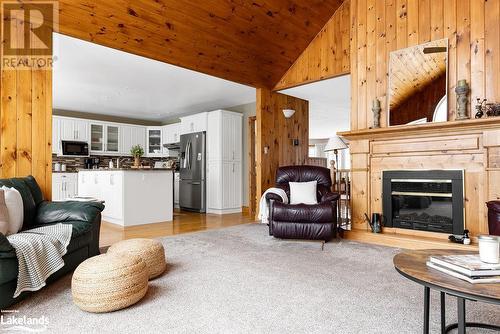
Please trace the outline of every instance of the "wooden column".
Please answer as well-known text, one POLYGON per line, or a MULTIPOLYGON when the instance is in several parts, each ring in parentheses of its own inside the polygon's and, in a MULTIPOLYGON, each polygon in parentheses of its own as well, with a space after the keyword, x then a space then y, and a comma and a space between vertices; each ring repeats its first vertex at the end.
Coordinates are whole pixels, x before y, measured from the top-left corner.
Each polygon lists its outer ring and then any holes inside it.
POLYGON ((308 136, 309 112, 308 101, 282 94, 273 92, 267 89, 257 89, 257 104, 256 108, 257 120, 256 150, 257 170, 256 177, 258 199, 264 191, 275 184, 275 179, 276 171, 279 166, 304 164, 308 156, 308 136), (287 108, 296 110, 294 115, 287 120, 284 116, 282 110, 287 108), (293 140, 298 139, 299 145, 294 147, 293 140))
MULTIPOLYGON (((1 80, 0 91, 1 102, 0 107, 0 121, 1 125, 0 136, 0 178, 19 177, 33 175, 42 189, 45 197, 51 199, 52 155, 51 143, 52 135, 52 71, 41 63, 36 66, 20 67, 3 66, 4 53, 2 55, 2 63, 0 71, 1 80)), ((16 29, 11 29, 11 37, 23 41, 27 38, 24 17, 14 17, 6 16, 6 22, 16 29)), ((30 48, 35 49, 40 41, 32 38, 29 43, 30 48)), ((52 28, 42 31, 51 39, 52 28)), ((25 51, 20 52, 14 56, 18 58, 26 57, 25 51)), ((2 42, 4 48, 6 45, 6 38, 2 42)), ((31 53, 28 57, 38 57, 31 53)), ((47 56, 39 56, 47 60, 47 56)))

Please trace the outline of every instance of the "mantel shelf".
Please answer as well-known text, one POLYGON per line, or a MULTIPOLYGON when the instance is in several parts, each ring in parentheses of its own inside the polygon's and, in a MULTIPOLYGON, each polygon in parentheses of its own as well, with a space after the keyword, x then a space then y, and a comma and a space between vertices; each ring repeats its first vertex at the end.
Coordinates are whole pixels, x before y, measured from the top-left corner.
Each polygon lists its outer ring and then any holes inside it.
POLYGON ((473 119, 461 121, 454 121, 413 125, 404 125, 381 128, 356 130, 355 131, 339 132, 338 135, 342 136, 349 140, 385 138, 384 139, 399 137, 406 137, 414 135, 441 135, 444 133, 448 133, 459 132, 463 130, 477 130, 496 129, 500 128, 500 117, 491 117, 483 119, 473 119))

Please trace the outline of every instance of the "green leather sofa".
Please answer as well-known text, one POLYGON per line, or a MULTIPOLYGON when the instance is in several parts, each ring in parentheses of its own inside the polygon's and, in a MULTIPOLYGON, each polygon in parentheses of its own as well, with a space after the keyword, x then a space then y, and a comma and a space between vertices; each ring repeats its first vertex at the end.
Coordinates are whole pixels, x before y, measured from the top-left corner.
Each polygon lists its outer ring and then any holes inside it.
MULTIPOLYGON (((65 266, 48 278, 48 282, 53 281, 72 271, 82 262, 88 258, 99 254, 99 236, 101 220, 101 213, 104 208, 103 204, 95 202, 78 202, 74 201, 60 202, 45 201, 41 190, 33 176, 22 178, 0 179, 0 187, 5 186, 17 189, 21 193, 24 207, 24 219, 22 231, 46 225, 60 223, 72 225, 72 238, 67 250, 67 254, 63 257, 65 266)), ((5 309, 30 294, 26 292, 14 299, 13 296, 17 285, 18 263, 15 250, 4 235, 0 233, 0 309, 5 309)))

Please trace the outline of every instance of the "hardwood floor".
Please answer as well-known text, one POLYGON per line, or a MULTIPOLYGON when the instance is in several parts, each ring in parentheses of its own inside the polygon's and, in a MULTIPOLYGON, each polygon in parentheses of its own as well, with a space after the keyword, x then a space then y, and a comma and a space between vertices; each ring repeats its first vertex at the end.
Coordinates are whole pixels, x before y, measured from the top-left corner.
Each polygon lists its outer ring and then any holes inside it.
POLYGON ((214 214, 200 214, 174 210, 174 221, 135 226, 124 228, 111 223, 103 222, 101 226, 100 241, 100 247, 105 247, 122 240, 134 238, 154 238, 185 233, 215 229, 237 225, 256 222, 247 215, 241 214, 216 215, 214 214))

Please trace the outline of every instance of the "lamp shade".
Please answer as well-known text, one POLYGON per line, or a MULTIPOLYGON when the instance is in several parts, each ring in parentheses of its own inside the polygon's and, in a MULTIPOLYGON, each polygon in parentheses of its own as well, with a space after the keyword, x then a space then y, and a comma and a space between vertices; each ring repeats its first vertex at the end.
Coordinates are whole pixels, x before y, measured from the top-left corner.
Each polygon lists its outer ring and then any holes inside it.
POLYGON ((294 109, 283 109, 283 113, 286 119, 290 118, 294 115, 295 111, 294 109))
POLYGON ((348 148, 347 144, 346 143, 342 138, 337 135, 333 136, 335 137, 331 137, 328 141, 327 145, 325 147, 324 152, 328 152, 336 150, 340 150, 348 148))

